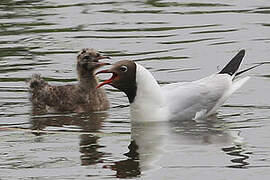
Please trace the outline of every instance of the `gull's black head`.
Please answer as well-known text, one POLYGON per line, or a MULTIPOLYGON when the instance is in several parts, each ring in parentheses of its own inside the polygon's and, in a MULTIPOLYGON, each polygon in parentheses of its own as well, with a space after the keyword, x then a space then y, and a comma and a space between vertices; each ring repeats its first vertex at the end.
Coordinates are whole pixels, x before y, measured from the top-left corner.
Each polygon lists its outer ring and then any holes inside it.
POLYGON ((130 103, 132 103, 133 102, 136 95, 137 90, 136 77, 136 71, 137 67, 135 62, 134 61, 126 60, 121 60, 123 61, 119 61, 112 65, 113 66, 109 69, 100 71, 95 74, 107 73, 111 73, 112 75, 110 79, 104 81, 97 86, 97 88, 98 88, 106 84, 108 84, 124 92, 128 97, 130 103))

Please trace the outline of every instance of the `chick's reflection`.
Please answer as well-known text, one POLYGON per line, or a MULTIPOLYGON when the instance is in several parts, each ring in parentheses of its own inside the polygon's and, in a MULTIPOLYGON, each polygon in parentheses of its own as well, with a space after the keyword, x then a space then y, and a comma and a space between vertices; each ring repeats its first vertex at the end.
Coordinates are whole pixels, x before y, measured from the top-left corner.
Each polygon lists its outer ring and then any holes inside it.
POLYGON ((31 121, 31 130, 44 130, 42 131, 36 131, 32 133, 39 136, 43 133, 51 132, 54 133, 63 133, 61 132, 69 133, 67 132, 74 133, 79 133, 80 142, 79 143, 79 149, 82 154, 80 157, 81 161, 81 165, 83 166, 96 164, 102 162, 102 157, 106 154, 98 150, 102 147, 98 143, 99 137, 95 134, 99 132, 99 131, 102 126, 102 121, 107 117, 107 113, 95 113, 73 114, 52 114, 44 116, 40 115, 32 116, 31 121), (53 128, 53 131, 49 130, 53 128))

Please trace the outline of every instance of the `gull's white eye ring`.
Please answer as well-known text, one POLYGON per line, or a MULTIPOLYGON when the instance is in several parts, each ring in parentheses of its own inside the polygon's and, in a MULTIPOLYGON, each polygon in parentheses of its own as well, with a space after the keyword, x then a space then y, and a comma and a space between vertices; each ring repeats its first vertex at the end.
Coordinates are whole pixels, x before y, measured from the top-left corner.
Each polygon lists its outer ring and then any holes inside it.
POLYGON ((122 65, 120 68, 121 71, 123 72, 127 72, 128 69, 127 66, 122 65))

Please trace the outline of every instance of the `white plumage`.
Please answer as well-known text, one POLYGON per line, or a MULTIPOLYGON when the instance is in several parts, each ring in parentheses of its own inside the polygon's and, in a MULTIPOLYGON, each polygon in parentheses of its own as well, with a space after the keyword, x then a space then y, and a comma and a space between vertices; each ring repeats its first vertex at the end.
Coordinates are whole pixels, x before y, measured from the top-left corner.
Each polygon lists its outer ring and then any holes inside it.
POLYGON ((233 79, 233 77, 228 74, 214 74, 199 80, 190 82, 183 82, 170 84, 160 87, 150 72, 140 65, 136 63, 137 67, 136 77, 137 89, 137 93, 134 101, 131 105, 131 112, 132 120, 139 121, 159 121, 191 119, 195 119, 204 118, 215 113, 219 106, 223 104, 231 95, 234 92, 242 86, 250 77, 246 77, 239 79, 233 79))
POLYGON ((135 62, 127 60, 119 61, 113 65, 113 67, 107 70, 100 71, 99 73, 113 73, 111 79, 104 81, 99 87, 105 84, 109 84, 126 93, 129 99, 131 115, 132 121, 142 122, 157 121, 182 120, 192 119, 195 120, 205 118, 216 113, 217 109, 238 89, 246 82, 248 81, 249 77, 239 77, 239 75, 260 65, 256 65, 239 72, 237 72, 245 54, 245 50, 241 50, 221 71, 196 81, 188 82, 182 82, 166 85, 161 88, 151 73, 142 66, 135 62))

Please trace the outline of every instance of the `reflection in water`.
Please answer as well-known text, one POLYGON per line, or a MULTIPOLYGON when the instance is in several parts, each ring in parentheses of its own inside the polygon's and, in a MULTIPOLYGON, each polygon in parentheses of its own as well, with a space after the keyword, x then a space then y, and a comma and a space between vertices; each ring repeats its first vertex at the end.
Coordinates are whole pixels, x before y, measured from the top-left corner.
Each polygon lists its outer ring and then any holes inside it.
POLYGON ((233 163, 235 163, 235 165, 228 166, 228 167, 233 168, 246 168, 247 164, 248 165, 250 164, 244 160, 250 159, 249 158, 249 156, 244 153, 246 153, 244 149, 240 146, 231 146, 233 147, 223 148, 221 149, 225 152, 227 152, 225 153, 235 158, 230 161, 233 163))
POLYGON ((240 137, 240 132, 236 131, 231 131, 227 130, 226 124, 220 119, 215 119, 215 118, 208 121, 197 123, 193 121, 184 122, 180 122, 174 123, 174 131, 178 134, 182 134, 186 138, 195 142, 199 142, 203 144, 234 144, 232 146, 221 148, 224 152, 232 158, 231 161, 234 165, 227 166, 233 168, 245 168, 248 164, 245 160, 249 158, 246 151, 243 147, 244 141, 242 137, 240 137), (182 125, 186 123, 186 125, 182 125))
POLYGON ((165 134, 164 130, 167 130, 167 123, 148 122, 137 123, 131 123, 131 137, 132 139, 130 144, 128 147, 129 151, 123 155, 129 157, 125 160, 120 161, 113 163, 115 164, 108 167, 115 171, 116 171, 116 176, 119 178, 137 177, 143 172, 150 169, 154 168, 152 165, 156 158, 160 155, 162 151, 163 141, 165 134))
POLYGON ((174 131, 178 134, 182 134, 186 138, 195 142, 199 142, 203 144, 232 144, 233 146, 221 148, 226 154, 233 158, 231 161, 235 165, 227 166, 233 168, 243 168, 250 164, 244 161, 250 157, 244 154, 246 152, 243 148, 244 141, 242 137, 240 137, 240 131, 234 131, 228 130, 225 123, 220 119, 218 119, 215 117, 209 121, 202 122, 196 123, 195 121, 181 122, 174 123, 174 131), (188 123, 184 126, 183 123, 188 123))
POLYGON ((102 157, 106 154, 103 152, 101 152, 97 150, 103 147, 98 144, 98 141, 99 137, 87 134, 83 134, 81 135, 80 136, 80 152, 82 153, 81 158, 81 165, 85 166, 90 165, 92 165, 103 162, 102 161, 102 157))
MULTIPOLYGON (((70 115, 60 114, 54 114, 51 116, 32 116, 31 121, 31 130, 44 130, 52 128, 56 128, 55 133, 63 131, 72 132, 87 132, 87 134, 80 134, 80 151, 82 154, 80 158, 81 160, 81 165, 85 166, 89 165, 93 165, 102 162, 102 158, 105 154, 104 152, 100 152, 99 149, 103 147, 98 144, 99 137, 93 134, 88 133, 98 133, 102 125, 102 121, 107 117, 107 113, 85 113, 83 114, 74 114, 70 115)), ((43 134, 36 131, 32 133, 38 136, 43 134)))
POLYGON ((129 151, 123 155, 129 157, 125 160, 120 161, 113 163, 115 164, 109 167, 116 172, 116 176, 119 178, 138 177, 144 172, 148 170, 154 169, 155 167, 154 163, 162 153, 162 149, 165 142, 163 141, 168 134, 167 129, 168 131, 168 123, 152 122, 137 122, 135 123, 131 123, 131 137, 132 139, 130 144, 128 147, 129 151))
POLYGON ((124 154, 124 155, 128 157, 126 160, 119 161, 114 163, 114 165, 108 166, 106 166, 106 168, 110 168, 114 171, 116 171, 116 177, 121 178, 128 178, 140 176, 141 172, 139 164, 139 153, 137 152, 138 148, 138 146, 135 141, 131 141, 130 145, 128 146, 129 152, 124 154))
POLYGON ((244 161, 250 157, 242 154, 245 150, 242 149, 241 144, 243 144, 243 138, 239 137, 239 132, 230 131, 226 128, 226 124, 220 119, 212 118, 205 121, 197 122, 191 120, 174 122, 154 122, 132 123, 132 127, 131 132, 132 140, 128 148, 130 151, 124 154, 128 159, 116 162, 110 168, 115 171, 118 178, 137 177, 146 173, 160 168, 161 159, 166 159, 167 153, 177 152, 182 150, 180 145, 202 145, 206 146, 212 144, 216 145, 232 158, 231 162, 238 164, 229 166, 227 167, 243 167, 249 164, 244 161), (230 147, 223 148, 222 146, 226 146, 230 143, 230 147), (172 149, 168 150, 168 148, 176 148, 172 149), (235 156, 239 158, 235 159, 235 156))
POLYGON ((218 144, 233 143, 237 143, 235 142, 241 143, 242 139, 238 136, 238 132, 230 131, 229 132, 225 122, 215 116, 211 116, 213 117, 210 117, 206 120, 199 121, 199 122, 187 120, 183 121, 175 121, 170 124, 171 131, 175 137, 175 139, 177 139, 181 140, 181 143, 194 144, 218 144), (177 137, 181 136, 181 139, 177 137))

